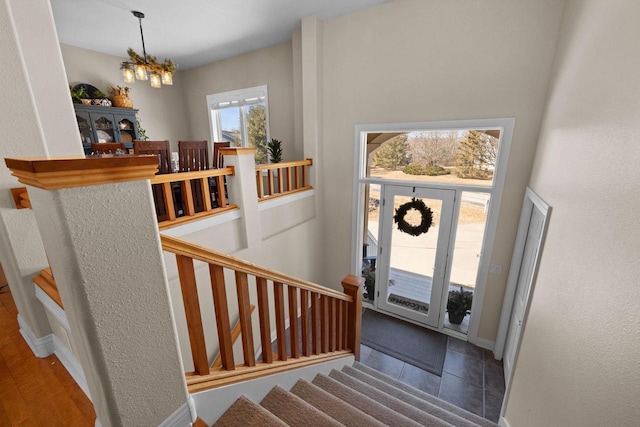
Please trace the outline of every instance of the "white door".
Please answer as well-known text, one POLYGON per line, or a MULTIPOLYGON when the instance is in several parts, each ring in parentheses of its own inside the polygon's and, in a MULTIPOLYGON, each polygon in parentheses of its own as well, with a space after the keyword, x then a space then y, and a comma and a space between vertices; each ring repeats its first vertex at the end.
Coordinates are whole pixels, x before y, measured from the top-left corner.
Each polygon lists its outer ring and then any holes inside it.
MULTIPOLYGON (((405 186, 385 185, 383 191, 383 201, 381 227, 381 236, 378 252, 378 288, 375 301, 376 308, 437 328, 441 311, 442 298, 447 266, 447 255, 451 229, 455 191, 405 186), (432 212, 432 224, 426 232, 415 235, 400 230, 394 219, 398 208, 414 200, 424 204, 432 212)), ((411 208, 404 217, 407 224, 415 227, 421 224, 423 216, 417 209, 411 208)))
POLYGON ((545 219, 545 214, 535 205, 531 206, 532 211, 526 237, 525 244, 516 287, 512 310, 506 339, 503 363, 504 367, 505 379, 507 383, 511 374, 522 329, 535 269, 536 263, 541 242, 545 219))

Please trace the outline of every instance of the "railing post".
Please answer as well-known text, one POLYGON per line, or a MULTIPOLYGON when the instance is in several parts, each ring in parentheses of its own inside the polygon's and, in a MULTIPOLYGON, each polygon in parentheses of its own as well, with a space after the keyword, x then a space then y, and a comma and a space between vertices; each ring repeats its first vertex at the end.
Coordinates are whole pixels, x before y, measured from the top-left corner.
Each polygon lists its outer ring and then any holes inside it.
POLYGON ((242 215, 241 222, 245 230, 246 244, 248 248, 259 246, 262 241, 262 234, 260 226, 260 215, 258 209, 258 204, 254 155, 257 150, 254 148, 221 148, 220 151, 224 156, 224 162, 226 166, 234 166, 235 175, 227 183, 228 187, 229 199, 239 206, 242 215))
POLYGON ((360 358, 361 322, 362 322, 362 289, 365 279, 354 275, 347 275, 342 281, 343 289, 345 293, 353 298, 353 302, 349 303, 348 314, 348 323, 347 344, 348 348, 354 352, 355 360, 359 362, 360 358))
POLYGON ((188 394, 178 346, 178 341, 149 180, 156 174, 158 162, 156 156, 116 156, 103 158, 5 159, 12 172, 22 183, 27 184, 34 214, 59 292, 70 329, 70 338, 86 379, 96 414, 103 426, 134 425, 166 425, 164 421, 171 417, 171 425, 188 425, 196 419, 191 410, 194 406, 188 394))

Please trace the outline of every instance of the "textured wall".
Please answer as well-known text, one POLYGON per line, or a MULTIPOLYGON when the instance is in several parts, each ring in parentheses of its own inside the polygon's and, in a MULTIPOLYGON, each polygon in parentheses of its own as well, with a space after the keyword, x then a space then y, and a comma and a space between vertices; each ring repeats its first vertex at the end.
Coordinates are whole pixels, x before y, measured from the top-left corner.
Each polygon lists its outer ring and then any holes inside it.
MULTIPOLYGON (((65 118, 64 112, 71 112, 71 103, 68 97, 62 67, 60 63, 55 31, 48 0, 36 0, 28 3, 15 0, 1 0, 0 5, 0 55, 3 75, 12 77, 0 80, 0 158, 43 156, 49 154, 79 154, 80 150, 74 151, 72 143, 80 141, 75 125, 71 126, 71 117, 65 118), (50 67, 42 67, 41 59, 54 62, 50 67), (41 102, 36 104, 33 99, 37 99, 41 102), (39 28, 37 33, 32 28, 39 28)), ((0 245, 0 258, 20 314, 37 338, 51 332, 44 311, 35 297, 31 278, 48 264, 35 223, 33 213, 29 210, 16 210, 8 188, 24 185, 19 184, 2 161, 0 165, 0 245)))
POLYGON ((327 281, 334 284, 350 266, 352 185, 354 177, 353 158, 354 125, 365 123, 411 122, 512 117, 516 120, 498 226, 491 262, 502 266, 501 276, 489 275, 478 336, 491 341, 495 340, 518 218, 535 151, 563 3, 551 0, 518 2, 503 0, 475 2, 456 0, 444 1, 408 0, 392 2, 324 22, 324 132, 320 157, 326 171, 320 203, 328 208, 323 219, 326 242, 327 281))
POLYGON ((145 181, 132 182, 48 191, 30 188, 34 210, 67 314, 77 352, 83 365, 96 411, 103 425, 123 426, 128 425, 151 426, 158 425, 186 402, 187 396, 163 262, 149 184, 145 181))
POLYGON ((637 310, 640 293, 638 282, 640 275, 640 226, 638 222, 640 207, 640 150, 638 146, 640 107, 640 57, 638 53, 640 3, 630 0, 609 1, 569 1, 565 10, 549 100, 530 185, 553 209, 515 371, 506 416, 511 426, 636 426, 640 417, 640 323, 637 310))

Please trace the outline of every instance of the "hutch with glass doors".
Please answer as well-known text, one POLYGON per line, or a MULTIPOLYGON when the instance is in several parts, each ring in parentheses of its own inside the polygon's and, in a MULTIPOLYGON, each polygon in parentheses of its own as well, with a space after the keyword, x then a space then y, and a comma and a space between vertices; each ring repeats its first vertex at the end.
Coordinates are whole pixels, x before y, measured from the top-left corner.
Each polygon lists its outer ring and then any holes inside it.
POLYGON ((123 142, 128 150, 133 150, 133 141, 139 138, 139 133, 136 118, 137 109, 131 109, 78 104, 74 104, 76 118, 84 150, 87 155, 91 154, 91 143, 110 142, 123 142))

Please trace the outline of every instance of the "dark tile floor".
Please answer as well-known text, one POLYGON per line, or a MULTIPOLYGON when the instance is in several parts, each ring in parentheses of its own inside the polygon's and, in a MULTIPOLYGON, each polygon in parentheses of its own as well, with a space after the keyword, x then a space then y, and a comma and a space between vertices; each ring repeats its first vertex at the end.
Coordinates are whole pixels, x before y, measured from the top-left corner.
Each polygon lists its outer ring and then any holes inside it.
POLYGON ((409 385, 440 398, 492 421, 497 422, 499 417, 503 397, 505 390, 502 362, 493 359, 493 353, 453 337, 449 337, 442 376, 438 376, 366 346, 361 346, 361 362, 366 365, 409 385))

